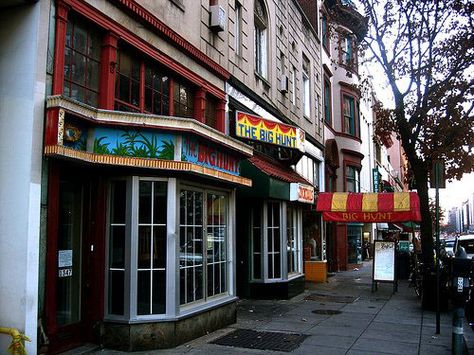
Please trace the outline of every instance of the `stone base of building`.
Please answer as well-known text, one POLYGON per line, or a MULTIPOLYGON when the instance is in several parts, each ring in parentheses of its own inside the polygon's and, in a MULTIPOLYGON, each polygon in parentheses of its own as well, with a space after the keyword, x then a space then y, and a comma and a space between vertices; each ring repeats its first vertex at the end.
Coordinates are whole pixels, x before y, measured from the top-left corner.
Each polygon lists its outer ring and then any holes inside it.
POLYGON ((284 281, 272 283, 250 283, 250 298, 257 299, 289 299, 303 292, 305 288, 305 280, 304 275, 299 276, 299 277, 284 281))
POLYGON ((171 348, 175 347, 181 344, 227 326, 236 322, 236 301, 221 307, 213 309, 174 321, 168 321, 128 324, 124 324, 109 322, 103 322, 101 342, 105 348, 123 351, 138 351, 171 348))

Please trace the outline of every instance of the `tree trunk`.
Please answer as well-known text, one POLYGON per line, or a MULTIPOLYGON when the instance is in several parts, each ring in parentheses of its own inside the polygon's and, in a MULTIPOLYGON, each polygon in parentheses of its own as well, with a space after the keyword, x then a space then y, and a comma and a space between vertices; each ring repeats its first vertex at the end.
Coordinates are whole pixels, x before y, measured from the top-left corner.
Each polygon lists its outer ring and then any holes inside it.
POLYGON ((424 165, 412 164, 412 168, 415 176, 417 191, 419 196, 420 202, 421 221, 420 226, 423 264, 427 265, 433 265, 433 248, 434 246, 433 237, 432 218, 429 206, 428 183, 428 173, 424 165))

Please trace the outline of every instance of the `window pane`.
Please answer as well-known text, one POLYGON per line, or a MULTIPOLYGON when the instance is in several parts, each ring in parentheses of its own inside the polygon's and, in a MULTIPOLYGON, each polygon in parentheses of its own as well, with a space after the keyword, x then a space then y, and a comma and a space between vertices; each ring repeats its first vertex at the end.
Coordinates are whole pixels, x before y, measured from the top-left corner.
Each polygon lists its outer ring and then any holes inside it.
POLYGON ((166 240, 166 226, 153 227, 153 268, 166 268, 166 254, 167 248, 166 250, 167 245, 166 240))
POLYGON ((160 182, 154 182, 154 193, 153 224, 166 224, 167 210, 167 184, 160 182))
POLYGON ((80 26, 76 24, 74 28, 74 32, 73 45, 74 49, 84 54, 86 54, 87 37, 87 33, 85 29, 84 29, 80 26))
POLYGON ((110 260, 109 263, 111 268, 118 268, 125 269, 125 226, 112 226, 110 229, 110 242, 109 251, 110 249, 109 256, 110 260))
POLYGON ((111 183, 111 222, 116 224, 121 223, 125 223, 126 201, 126 181, 116 181, 111 183))
POLYGON ((160 314, 165 313, 166 309, 166 275, 165 271, 153 271, 153 291, 152 314, 160 314))
POLYGON ((108 289, 109 295, 108 301, 109 307, 109 314, 122 315, 124 314, 124 271, 112 270, 114 271, 109 271, 109 285, 108 289))
POLYGON ((140 315, 146 314, 150 314, 150 305, 151 271, 138 271, 137 274, 137 314, 140 315))
POLYGON ((151 254, 150 256, 151 250, 151 227, 147 226, 140 226, 138 236, 138 269, 146 269, 151 267, 151 254))
POLYGON ((151 223, 151 217, 152 201, 151 197, 152 189, 152 181, 140 181, 139 187, 140 191, 139 200, 139 223, 151 223))

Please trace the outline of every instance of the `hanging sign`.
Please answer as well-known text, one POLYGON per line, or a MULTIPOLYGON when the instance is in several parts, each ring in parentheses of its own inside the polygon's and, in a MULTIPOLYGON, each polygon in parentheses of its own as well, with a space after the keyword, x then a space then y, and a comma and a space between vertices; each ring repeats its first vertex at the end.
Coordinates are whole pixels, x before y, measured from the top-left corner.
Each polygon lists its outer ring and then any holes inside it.
POLYGON ((236 123, 236 136, 242 138, 273 144, 285 147, 298 149, 304 152, 304 147, 305 135, 304 131, 296 127, 272 121, 270 121, 260 117, 241 112, 237 112, 236 123))
POLYGON ((314 203, 314 186, 298 183, 290 183, 290 201, 297 201, 305 203, 310 203, 310 204, 314 203))
POLYGON ((387 193, 320 193, 317 201, 316 210, 323 213, 324 221, 345 222, 349 223, 358 222, 368 223, 387 222, 421 221, 421 215, 418 195, 414 192, 403 192, 387 193))

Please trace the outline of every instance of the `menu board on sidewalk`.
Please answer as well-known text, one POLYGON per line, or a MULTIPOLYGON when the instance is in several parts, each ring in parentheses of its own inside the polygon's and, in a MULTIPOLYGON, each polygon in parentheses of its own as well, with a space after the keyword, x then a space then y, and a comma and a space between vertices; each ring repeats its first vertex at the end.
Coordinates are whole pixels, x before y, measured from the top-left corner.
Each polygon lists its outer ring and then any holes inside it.
POLYGON ((373 274, 373 281, 378 281, 395 282, 395 242, 391 241, 375 241, 374 244, 373 274))

